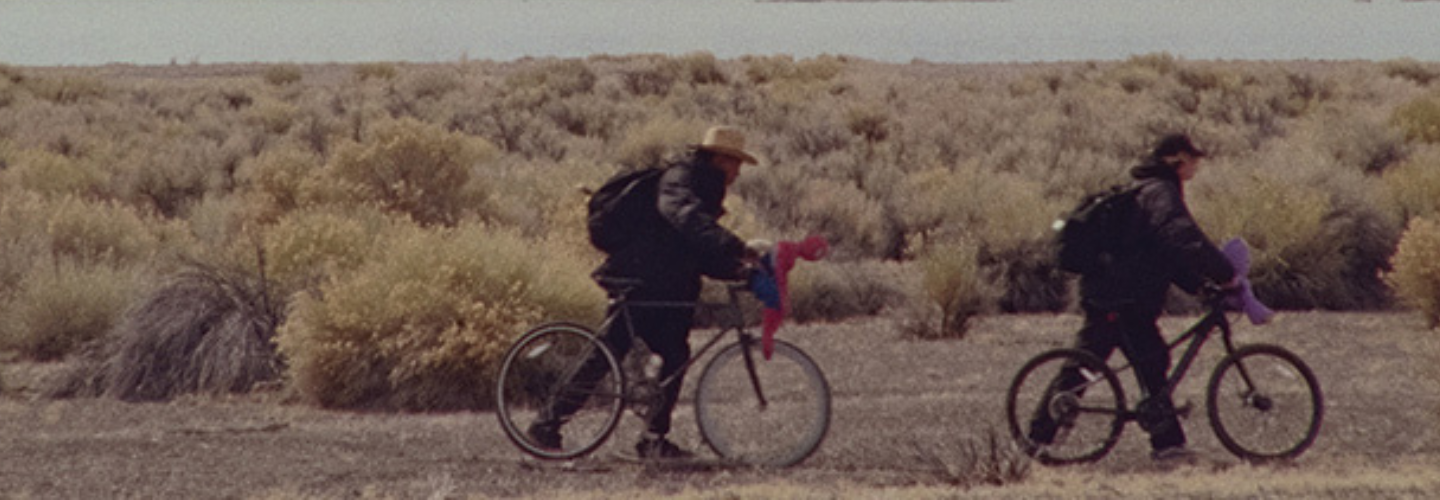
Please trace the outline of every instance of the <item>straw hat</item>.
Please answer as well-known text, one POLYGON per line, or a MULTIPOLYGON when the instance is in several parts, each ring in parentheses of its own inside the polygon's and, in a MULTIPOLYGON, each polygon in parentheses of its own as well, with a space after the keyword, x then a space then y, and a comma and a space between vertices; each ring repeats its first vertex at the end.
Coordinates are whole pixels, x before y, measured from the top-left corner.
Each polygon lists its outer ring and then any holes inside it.
POLYGON ((693 146, 697 149, 725 155, 740 159, 745 163, 754 164, 759 163, 755 157, 744 150, 745 144, 745 138, 743 132, 736 128, 727 126, 715 126, 706 131, 703 141, 700 144, 693 146))

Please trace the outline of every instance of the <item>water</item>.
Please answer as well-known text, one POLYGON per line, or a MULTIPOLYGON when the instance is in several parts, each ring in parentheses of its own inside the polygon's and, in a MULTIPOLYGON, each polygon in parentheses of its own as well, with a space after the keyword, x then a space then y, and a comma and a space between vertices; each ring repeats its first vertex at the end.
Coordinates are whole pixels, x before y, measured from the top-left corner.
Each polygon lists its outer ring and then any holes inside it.
POLYGON ((739 0, 0 0, 0 62, 18 65, 92 65, 110 63, 312 62, 509 60, 530 56, 576 57, 599 54, 710 52, 723 59, 749 54, 809 57, 821 54, 845 54, 886 61, 987 62, 1123 59, 1132 55, 1164 51, 1187 59, 1389 59, 1406 57, 1440 62, 1440 1, 1268 0, 1013 0, 1002 2, 761 3, 739 0))

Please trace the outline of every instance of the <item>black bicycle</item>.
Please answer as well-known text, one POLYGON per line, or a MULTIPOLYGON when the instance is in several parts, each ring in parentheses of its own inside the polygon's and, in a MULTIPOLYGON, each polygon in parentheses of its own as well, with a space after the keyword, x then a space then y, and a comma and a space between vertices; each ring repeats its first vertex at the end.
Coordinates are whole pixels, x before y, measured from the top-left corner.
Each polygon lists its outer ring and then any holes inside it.
MULTIPOLYGON (((563 322, 543 324, 522 335, 506 354, 496 383, 497 416, 507 437, 524 452, 542 459, 573 459, 591 453, 607 441, 627 407, 642 417, 652 410, 664 388, 681 382, 688 368, 732 332, 737 340, 719 349, 704 366, 695 388, 693 403, 700 433, 709 447, 726 462, 783 468, 803 461, 817 449, 828 431, 831 407, 830 387, 817 364, 797 346, 776 338, 771 358, 764 357, 760 338, 746 329, 739 296, 747 292, 744 283, 728 283, 729 303, 711 305, 723 327, 697 350, 682 370, 662 380, 658 378, 658 366, 642 366, 659 362, 641 349, 632 349, 631 363, 617 357, 603 339, 583 325, 563 322), (525 431, 557 398, 584 403, 564 422, 561 448, 549 448, 533 441, 525 431), (604 374, 592 388, 569 383, 574 373, 595 353, 603 360, 604 374)), ((606 279, 605 285, 616 292, 611 301, 616 306, 605 322, 621 321, 635 346, 644 345, 634 331, 629 310, 636 307, 694 308, 708 306, 700 303, 627 300, 626 295, 639 281, 606 279)))
MULTIPOLYGON (((1166 394, 1172 394, 1208 339, 1219 330, 1226 354, 1212 373, 1205 393, 1209 424, 1225 448, 1241 458, 1255 462, 1295 458, 1312 445, 1319 432, 1324 410, 1320 386, 1310 368, 1295 354, 1279 346, 1264 344, 1235 346, 1227 313, 1226 291, 1212 286, 1202 291, 1201 298, 1208 312, 1168 347, 1173 351, 1183 342, 1191 342, 1167 378, 1166 394)), ((1016 375, 1007 393, 1006 408, 1009 427, 1021 448, 1044 464, 1055 465, 1095 461, 1106 455, 1117 443, 1126 422, 1154 422, 1171 415, 1188 413, 1188 408, 1179 409, 1143 404, 1130 410, 1117 373, 1130 369, 1130 364, 1114 368, 1087 351, 1065 348, 1045 352, 1029 360, 1016 375), (1060 427, 1051 443, 1036 443, 1028 434, 1030 420, 1042 411, 1060 427), (1080 384, 1069 388, 1055 387, 1062 370, 1078 370, 1080 384)))

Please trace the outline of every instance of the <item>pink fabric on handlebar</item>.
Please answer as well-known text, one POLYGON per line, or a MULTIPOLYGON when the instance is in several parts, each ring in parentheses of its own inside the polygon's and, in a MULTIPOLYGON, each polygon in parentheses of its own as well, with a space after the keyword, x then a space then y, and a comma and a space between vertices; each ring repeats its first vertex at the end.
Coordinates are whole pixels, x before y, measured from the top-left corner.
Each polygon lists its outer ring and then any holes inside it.
POLYGON ((823 258, 828 252, 828 242, 823 236, 810 236, 799 242, 789 241, 781 241, 776 244, 774 250, 765 257, 770 260, 770 267, 774 270, 776 283, 779 289, 780 305, 778 309, 767 308, 763 311, 762 324, 762 351, 766 360, 770 359, 773 352, 774 334, 782 323, 789 309, 788 288, 788 274, 798 259, 814 261, 823 258))

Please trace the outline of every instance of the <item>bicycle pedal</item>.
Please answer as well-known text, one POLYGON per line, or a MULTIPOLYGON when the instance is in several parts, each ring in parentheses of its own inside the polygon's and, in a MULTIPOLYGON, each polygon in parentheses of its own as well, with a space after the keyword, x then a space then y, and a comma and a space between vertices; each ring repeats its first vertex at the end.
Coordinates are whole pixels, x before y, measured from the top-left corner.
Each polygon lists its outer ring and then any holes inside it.
POLYGON ((1193 409, 1193 404, 1189 401, 1184 401, 1183 403, 1175 407, 1175 414, 1180 418, 1184 419, 1188 419, 1193 409))

